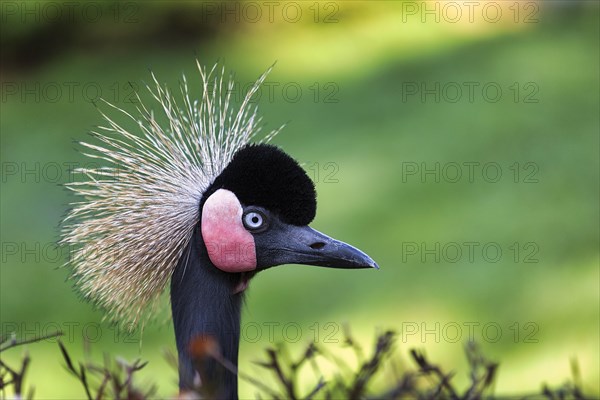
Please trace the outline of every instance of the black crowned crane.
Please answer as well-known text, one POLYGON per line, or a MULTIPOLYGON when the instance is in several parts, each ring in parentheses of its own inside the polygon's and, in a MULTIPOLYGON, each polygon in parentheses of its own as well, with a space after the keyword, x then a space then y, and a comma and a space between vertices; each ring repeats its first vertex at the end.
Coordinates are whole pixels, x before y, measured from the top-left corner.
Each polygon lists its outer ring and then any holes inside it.
POLYGON ((316 197, 313 183, 298 163, 280 149, 267 143, 278 131, 269 133, 262 142, 249 143, 260 131, 256 108, 249 103, 267 74, 260 77, 236 109, 232 104, 233 80, 224 86, 223 72, 207 71, 198 65, 203 84, 202 99, 191 102, 185 77, 182 82, 180 102, 154 78, 155 89, 148 87, 163 114, 160 121, 140 100, 137 117, 115 108, 137 124, 142 134, 136 135, 103 113, 106 123, 93 133, 98 143, 82 143, 88 156, 107 165, 103 167, 77 170, 88 178, 67 185, 82 199, 73 205, 63 224, 61 242, 76 250, 70 261, 76 285, 85 297, 106 310, 108 317, 134 328, 158 311, 160 294, 170 280, 171 307, 179 360, 179 386, 184 390, 201 385, 212 385, 218 397, 237 398, 237 376, 212 360, 206 361, 201 375, 189 351, 192 340, 208 335, 214 337, 224 358, 237 365, 242 302, 250 279, 262 270, 282 264, 302 264, 338 268, 379 268, 371 258, 356 248, 331 238, 309 227, 316 213, 316 197))

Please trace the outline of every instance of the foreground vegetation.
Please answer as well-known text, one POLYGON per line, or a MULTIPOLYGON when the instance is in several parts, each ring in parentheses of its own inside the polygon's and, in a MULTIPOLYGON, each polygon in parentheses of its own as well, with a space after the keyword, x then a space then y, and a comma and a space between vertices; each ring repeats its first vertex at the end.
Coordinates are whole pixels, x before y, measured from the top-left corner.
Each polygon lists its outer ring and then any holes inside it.
MULTIPOLYGON (((365 350, 346 329, 343 345, 353 352, 356 362, 354 367, 336 355, 336 351, 310 343, 297 359, 292 357, 287 346, 282 345, 265 349, 265 355, 255 363, 274 378, 275 385, 269 385, 263 380, 241 371, 221 356, 217 343, 210 337, 199 337, 191 347, 200 373, 203 359, 214 358, 226 368, 256 388, 256 398, 287 399, 339 398, 354 399, 476 399, 502 397, 494 395, 494 383, 500 363, 486 359, 475 342, 468 342, 464 348, 469 367, 469 384, 465 387, 458 387, 453 381, 454 371, 450 368, 437 365, 420 350, 410 349, 411 366, 402 368, 395 347, 396 332, 388 331, 376 335, 373 349, 365 350), (322 361, 332 363, 337 367, 333 379, 326 380, 319 366, 322 361), (311 386, 299 385, 300 375, 306 369, 312 370, 315 379, 311 386), (374 382, 382 379, 386 381, 382 388, 374 391, 373 387, 382 387, 374 382)), ((138 373, 147 364, 138 359, 132 362, 105 354, 102 364, 87 358, 82 361, 74 360, 66 346, 59 339, 58 344, 66 371, 74 377, 72 384, 81 386, 83 396, 88 399, 149 399, 155 397, 156 385, 143 385, 136 380, 138 373)), ((26 384, 27 370, 32 359, 26 350, 19 365, 9 365, 0 359, 0 398, 19 398, 34 399, 35 383, 26 384)), ((558 386, 543 384, 540 392, 521 396, 520 398, 575 399, 591 398, 583 395, 577 363, 573 363, 573 380, 558 386)), ((0 344, 0 354, 12 348, 61 336, 61 331, 42 337, 19 341, 15 337, 3 338, 0 344)), ((180 392, 178 399, 216 398, 209 386, 200 384, 192 391, 180 392)), ((173 369, 177 369, 177 360, 173 353, 167 353, 166 358, 173 369)), ((57 365, 60 357, 57 353, 57 365)))

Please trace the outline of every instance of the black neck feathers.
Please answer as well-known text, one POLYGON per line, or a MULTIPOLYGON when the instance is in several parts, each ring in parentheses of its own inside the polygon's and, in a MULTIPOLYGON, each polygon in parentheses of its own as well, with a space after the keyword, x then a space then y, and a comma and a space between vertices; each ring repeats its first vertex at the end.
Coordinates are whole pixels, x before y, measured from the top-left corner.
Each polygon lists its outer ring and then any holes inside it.
POLYGON ((199 382, 194 382, 197 372, 202 380, 203 389, 210 393, 211 397, 237 399, 237 376, 226 370, 210 357, 195 366, 189 351, 190 341, 199 337, 211 336, 218 341, 223 356, 237 366, 240 328, 241 309, 243 294, 232 294, 235 282, 239 281, 239 274, 225 273, 212 265, 206 251, 199 226, 197 227, 171 278, 171 299, 172 313, 179 359, 179 384, 181 389, 189 389, 199 382))

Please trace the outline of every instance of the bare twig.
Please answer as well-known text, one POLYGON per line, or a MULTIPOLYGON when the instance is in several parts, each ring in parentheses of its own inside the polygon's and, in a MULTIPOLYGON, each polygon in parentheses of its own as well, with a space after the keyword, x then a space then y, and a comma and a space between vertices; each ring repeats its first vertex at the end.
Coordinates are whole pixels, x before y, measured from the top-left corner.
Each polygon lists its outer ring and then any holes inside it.
MULTIPOLYGON (((26 351, 21 361, 21 365, 19 369, 12 368, 0 359, 0 393, 4 394, 4 390, 10 385, 13 385, 14 395, 15 398, 23 398, 24 384, 26 374, 31 360, 27 352, 26 351)), ((14 334, 3 336, 0 345, 0 352, 22 345, 39 342, 49 338, 60 336, 64 333, 60 332, 54 332, 52 333, 28 339, 24 339, 18 340, 14 334)), ((30 387, 28 393, 28 398, 32 398, 34 391, 33 387, 30 387)))
POLYGON ((347 392, 350 399, 358 399, 363 397, 368 384, 381 365, 383 358, 388 355, 392 347, 394 335, 393 331, 386 331, 378 337, 374 353, 370 360, 367 361, 362 364, 357 374, 353 383, 347 392))
POLYGON ((73 362, 65 346, 59 340, 59 346, 66 363, 67 370, 79 380, 83 387, 87 398, 90 400, 94 399, 98 400, 106 398, 123 399, 145 399, 150 397, 155 391, 155 387, 151 386, 145 393, 137 389, 133 383, 134 375, 148 364, 140 360, 136 360, 131 364, 124 360, 117 357, 114 361, 105 353, 103 364, 96 364, 89 361, 85 363, 80 362, 77 368, 73 362), (91 384, 90 376, 100 381, 95 393, 91 384))
POLYGON ((411 349, 410 353, 413 358, 417 364, 425 375, 432 375, 439 380, 439 383, 436 390, 436 397, 444 388, 448 393, 449 397, 454 400, 460 399, 450 382, 453 375, 451 374, 444 374, 442 370, 436 365, 430 364, 425 357, 423 353, 418 352, 417 350, 411 349))
POLYGON ((0 347, 0 352, 7 350, 11 348, 26 344, 38 342, 51 338, 62 336, 64 332, 59 331, 51 333, 45 335, 39 336, 29 339, 24 339, 18 340, 14 337, 8 340, 5 340, 0 347))

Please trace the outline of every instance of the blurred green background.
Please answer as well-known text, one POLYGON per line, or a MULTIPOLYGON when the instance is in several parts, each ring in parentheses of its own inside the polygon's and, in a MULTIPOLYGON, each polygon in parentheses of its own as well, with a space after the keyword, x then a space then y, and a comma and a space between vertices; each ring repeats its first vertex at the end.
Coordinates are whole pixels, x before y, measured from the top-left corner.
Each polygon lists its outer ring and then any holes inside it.
MULTIPOLYGON (((571 378, 570 360, 578 360, 585 392, 599 394, 599 22, 597 2, 387 2, 152 2, 148 3, 2 2, 1 203, 1 332, 28 338, 62 328, 68 348, 77 358, 83 354, 83 336, 92 341, 92 355, 100 360, 103 352, 151 362, 140 374, 142 381, 157 383, 161 397, 176 393, 176 373, 164 360, 164 349, 175 350, 171 322, 146 326, 140 345, 139 333, 129 337, 102 320, 102 314, 79 300, 62 268, 63 254, 54 248, 60 220, 73 199, 60 184, 69 180, 69 165, 87 165, 73 141, 89 139, 85 133, 103 122, 94 102, 100 97, 128 110, 135 111, 134 92, 150 102, 144 86, 153 71, 160 81, 176 87, 184 73, 199 96, 195 58, 208 67, 219 61, 236 74, 239 92, 276 61, 258 100, 266 129, 288 124, 274 141, 302 162, 317 184, 319 208, 314 227, 366 250, 379 264, 382 270, 347 272, 292 266, 273 269, 253 279, 245 308, 240 367, 248 373, 261 374, 252 361, 260 358, 264 347, 281 341, 300 351, 311 339, 335 351, 342 339, 341 327, 347 323, 367 348, 378 330, 392 328, 399 332, 398 354, 407 365, 409 348, 424 349, 432 360, 456 371, 457 383, 468 381, 463 347, 471 335, 489 357, 500 362, 496 394, 537 393, 544 381, 557 386, 571 378)), ((81 398, 84 392, 65 370, 54 340, 28 346, 32 359, 28 383, 35 385, 37 398, 81 398)), ((17 348, 1 354, 6 363, 17 363, 25 349, 17 348)), ((251 398, 256 390, 241 382, 240 395, 251 398)))

